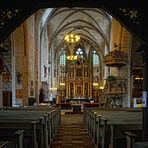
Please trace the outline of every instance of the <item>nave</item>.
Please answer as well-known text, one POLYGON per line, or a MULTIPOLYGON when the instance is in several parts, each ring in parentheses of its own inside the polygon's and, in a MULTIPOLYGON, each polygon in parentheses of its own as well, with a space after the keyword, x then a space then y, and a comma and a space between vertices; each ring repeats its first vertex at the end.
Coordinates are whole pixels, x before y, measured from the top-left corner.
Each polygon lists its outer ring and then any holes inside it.
MULTIPOLYGON (((101 107, 107 107, 120 109, 125 107, 132 108, 143 108, 143 114, 139 113, 142 119, 137 116, 133 118, 130 124, 134 123, 137 128, 140 139, 138 142, 148 141, 148 123, 147 116, 148 112, 147 103, 147 88, 148 80, 146 76, 148 63, 147 56, 148 52, 146 52, 147 46, 144 35, 139 41, 137 30, 133 31, 128 18, 125 24, 119 16, 119 22, 109 12, 99 8, 75 8, 53 8, 41 9, 33 14, 9 36, 6 40, 1 43, 0 50, 0 107, 18 107, 31 106, 35 107, 41 103, 46 103, 57 106, 69 108, 76 106, 76 110, 85 102, 96 103, 101 107), (72 31, 80 40, 74 43, 74 39, 69 42, 65 41, 65 37, 69 36, 72 31), (142 52, 142 56, 134 51, 142 52), (77 59, 73 59, 76 55, 77 59)), ((46 111, 46 117, 42 112, 42 121, 38 112, 32 113, 27 111, 23 122, 21 113, 16 112, 15 115, 2 112, 1 129, 4 133, 9 134, 9 128, 15 128, 16 132, 21 128, 15 124, 21 124, 22 133, 24 133, 24 145, 22 140, 20 145, 29 148, 48 148, 55 135, 56 137, 52 144, 56 147, 69 147, 78 146, 91 147, 88 143, 84 146, 82 139, 84 138, 79 136, 84 129, 83 125, 78 125, 66 122, 73 122, 73 118, 76 114, 66 115, 62 115, 62 125, 59 118, 55 118, 56 112, 50 111, 46 111), (28 132, 23 131, 27 126, 27 130, 32 133, 28 136, 28 132), (60 124, 61 125, 58 133, 55 134, 60 124), (31 120, 35 120, 35 122, 30 126, 31 120), (31 146, 29 141, 32 141, 31 146), (43 122, 41 125, 39 121, 43 122), (35 129, 36 124, 37 128, 35 129)), ((98 124, 100 120, 95 112, 99 115, 101 111, 88 111, 85 122, 87 129, 95 144, 102 144, 102 148, 106 148, 106 138, 108 141, 109 148, 114 147, 118 141, 114 141, 114 131, 111 132, 110 127, 113 128, 112 123, 119 127, 124 123, 129 130, 129 119, 132 119, 128 114, 125 119, 115 114, 115 118, 120 118, 113 120, 108 117, 108 110, 104 116, 112 122, 101 121, 101 125, 98 124), (112 133, 112 142, 108 137, 108 132, 112 133), (104 125, 104 134, 100 130, 104 125), (106 127, 105 123, 110 124, 106 127)), ((137 20, 137 25, 142 29, 144 20, 137 16, 142 16, 141 11, 143 12, 141 8, 135 9, 133 6, 133 9, 125 8, 118 10, 127 16, 131 16, 131 20, 137 20)), ((9 19, 13 17, 13 11, 9 10, 4 10, 1 16, 9 19)), ((1 19, 2 22, 0 27, 3 31, 3 26, 11 26, 1 19)), ((18 12, 23 10, 14 10, 16 16, 18 12)), ((1 135, 3 141, 4 135, 0 130, 1 135)), ((126 142, 125 135, 122 140, 126 142)), ((109 115, 112 115, 110 111, 109 115)))
POLYGON ((56 135, 55 136, 51 145, 51 148, 93 148, 95 147, 88 134, 84 126, 83 119, 83 114, 67 114, 66 112, 62 111, 61 120, 61 125, 58 130, 56 135))
POLYGON ((87 107, 83 108, 83 111, 67 110, 63 110, 59 107, 49 107, 38 106, 36 107, 21 107, 1 108, 0 113, 0 148, 76 148, 74 147, 81 148, 148 148, 148 141, 144 140, 142 136, 143 129, 142 128, 142 110, 133 108, 125 108, 119 109, 95 107, 87 107))

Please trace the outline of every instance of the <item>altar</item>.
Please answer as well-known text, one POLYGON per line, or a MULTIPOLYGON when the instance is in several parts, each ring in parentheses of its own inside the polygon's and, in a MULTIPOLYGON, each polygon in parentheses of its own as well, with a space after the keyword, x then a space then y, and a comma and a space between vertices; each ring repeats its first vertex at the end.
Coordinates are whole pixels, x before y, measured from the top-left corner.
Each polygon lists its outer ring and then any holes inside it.
POLYGON ((81 112, 81 108, 83 104, 77 103, 79 104, 71 104, 73 111, 74 112, 81 112))

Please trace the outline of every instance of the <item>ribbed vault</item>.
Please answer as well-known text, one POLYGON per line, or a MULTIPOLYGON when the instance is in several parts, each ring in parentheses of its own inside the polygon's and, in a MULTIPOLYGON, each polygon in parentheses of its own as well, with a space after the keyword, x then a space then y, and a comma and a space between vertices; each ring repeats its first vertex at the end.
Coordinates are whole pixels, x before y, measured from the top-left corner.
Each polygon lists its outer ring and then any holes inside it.
POLYGON ((54 50, 54 57, 58 58, 57 54, 58 55, 60 55, 61 51, 61 49, 65 49, 67 46, 64 41, 64 36, 67 34, 73 32, 71 33, 77 34, 81 36, 81 47, 82 45, 85 47, 89 45, 92 49, 96 49, 97 51, 101 56, 104 55, 104 51, 105 45, 109 50, 110 32, 111 20, 111 16, 104 11, 104 10, 96 8, 82 8, 76 7, 78 8, 64 8, 50 9, 46 9, 44 14, 41 19, 45 18, 46 18, 46 20, 44 19, 44 24, 42 24, 42 30, 43 30, 48 27, 49 43, 49 51, 50 49, 54 50))

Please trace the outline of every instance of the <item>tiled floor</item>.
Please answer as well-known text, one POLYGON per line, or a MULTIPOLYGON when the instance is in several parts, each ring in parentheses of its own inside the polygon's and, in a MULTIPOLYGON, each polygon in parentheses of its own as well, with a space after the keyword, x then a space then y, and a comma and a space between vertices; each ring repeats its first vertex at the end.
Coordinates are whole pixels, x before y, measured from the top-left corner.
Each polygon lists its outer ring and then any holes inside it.
POLYGON ((94 146, 91 140, 84 127, 83 122, 83 114, 63 114, 62 112, 61 121, 61 125, 55 137, 51 146, 51 148, 94 148, 94 146))

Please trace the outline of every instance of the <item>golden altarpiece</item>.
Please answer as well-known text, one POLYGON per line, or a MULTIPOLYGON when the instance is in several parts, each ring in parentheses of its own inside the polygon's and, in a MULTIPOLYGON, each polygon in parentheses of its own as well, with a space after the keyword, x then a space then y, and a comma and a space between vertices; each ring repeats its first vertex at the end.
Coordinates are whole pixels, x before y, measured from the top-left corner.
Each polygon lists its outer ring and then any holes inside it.
POLYGON ((90 67, 89 62, 88 60, 84 60, 80 58, 76 61, 68 61, 68 72, 66 78, 66 98, 87 98, 92 96, 92 91, 89 90, 92 90, 92 78, 90 70, 91 70, 90 67))
MULTIPOLYGON (((92 84, 99 84, 99 76, 100 70, 99 72, 100 66, 99 64, 95 65, 93 65, 93 55, 92 57, 94 51, 90 51, 90 52, 87 56, 84 50, 80 48, 77 48, 74 53, 77 55, 77 59, 73 60, 68 60, 66 59, 66 63, 64 67, 64 63, 60 65, 60 78, 59 83, 60 85, 58 91, 58 97, 59 102, 63 102, 66 99, 92 99, 95 101, 99 100, 98 99, 99 85, 95 86, 92 84)), ((95 53, 96 55, 96 50, 95 53)), ((66 57, 66 53, 65 56, 66 57)))

